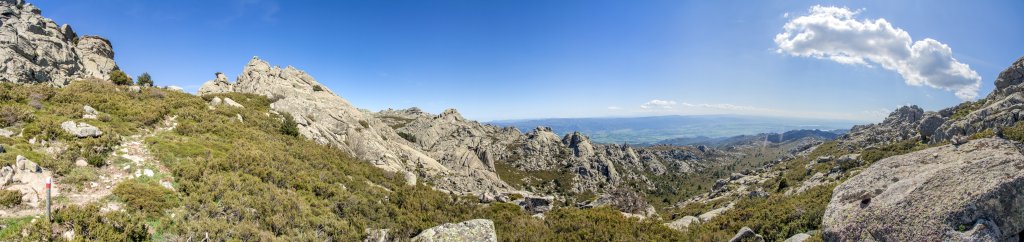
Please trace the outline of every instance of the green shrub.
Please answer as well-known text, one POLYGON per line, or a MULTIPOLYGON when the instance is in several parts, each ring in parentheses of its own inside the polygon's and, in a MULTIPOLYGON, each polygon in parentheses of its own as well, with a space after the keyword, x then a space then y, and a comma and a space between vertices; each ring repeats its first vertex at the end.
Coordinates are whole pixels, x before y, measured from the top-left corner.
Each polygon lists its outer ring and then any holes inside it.
POLYGON ((299 135, 298 125, 291 114, 287 113, 283 113, 283 120, 281 124, 280 131, 283 134, 295 137, 299 135))
POLYGON ((7 208, 10 208, 21 204, 23 195, 20 191, 14 190, 0 190, 0 206, 7 208))
POLYGON ((151 76, 148 72, 144 72, 144 73, 140 75, 137 77, 137 81, 138 85, 143 86, 151 87, 155 84, 154 83, 151 76))
MULTIPOLYGON (((149 230, 142 218, 125 212, 115 211, 101 213, 99 207, 94 204, 83 206, 72 205, 55 211, 53 215, 53 224, 57 224, 66 229, 75 231, 75 241, 146 241, 150 240, 149 230)), ((54 230, 46 228, 45 220, 41 220, 29 231, 26 241, 33 241, 32 235, 52 238, 60 236, 54 230)))
POLYGON ((131 79, 127 74, 120 70, 113 70, 109 75, 109 80, 116 85, 120 85, 124 86, 127 85, 132 85, 133 83, 132 79, 131 79))
POLYGON ((977 101, 966 101, 954 107, 953 113, 948 120, 957 120, 962 118, 982 107, 986 104, 986 100, 979 100, 977 101))
POLYGON ((10 104, 0 104, 0 127, 4 127, 11 126, 18 123, 23 122, 31 122, 34 116, 31 110, 26 107, 22 105, 10 104))
POLYGON ((318 85, 314 85, 313 87, 313 91, 315 92, 319 92, 324 90, 323 89, 322 87, 318 85))
POLYGON ((417 142, 417 140, 415 136, 411 134, 399 131, 398 134, 400 137, 410 142, 415 143, 417 142))
POLYGON ((134 180, 128 180, 117 184, 112 193, 125 202, 128 207, 153 215, 161 213, 162 211, 176 206, 177 202, 177 198, 173 191, 152 182, 141 182, 134 180))
POLYGON ((1020 142, 1024 142, 1024 122, 1017 122, 1012 126, 1003 128, 1002 132, 1003 136, 1007 139, 1014 140, 1020 142))

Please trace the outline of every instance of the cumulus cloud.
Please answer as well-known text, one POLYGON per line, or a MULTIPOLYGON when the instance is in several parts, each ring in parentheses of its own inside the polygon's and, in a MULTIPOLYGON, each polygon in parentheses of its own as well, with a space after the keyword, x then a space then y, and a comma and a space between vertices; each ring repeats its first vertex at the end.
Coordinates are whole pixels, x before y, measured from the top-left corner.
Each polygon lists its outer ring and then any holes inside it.
POLYGON ((977 98, 981 77, 966 64, 960 62, 952 57, 952 51, 950 47, 934 39, 912 40, 908 32, 894 26, 885 19, 854 19, 863 10, 853 10, 843 7, 812 6, 807 15, 795 17, 784 25, 784 32, 777 34, 774 40, 778 47, 778 52, 795 56, 808 57, 831 60, 839 63, 872 67, 876 65, 900 74, 908 85, 938 88, 954 92, 957 97, 966 100, 977 98))
POLYGON ((673 109, 677 103, 675 101, 669 100, 659 100, 655 99, 647 102, 639 106, 643 109, 673 109))

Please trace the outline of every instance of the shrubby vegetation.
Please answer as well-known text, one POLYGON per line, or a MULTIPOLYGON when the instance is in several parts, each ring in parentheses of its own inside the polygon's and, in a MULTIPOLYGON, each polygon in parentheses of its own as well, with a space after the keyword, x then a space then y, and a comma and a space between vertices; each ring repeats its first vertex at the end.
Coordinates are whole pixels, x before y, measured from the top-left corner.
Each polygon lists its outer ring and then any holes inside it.
POLYGON ((148 72, 144 72, 144 73, 138 76, 137 79, 137 84, 141 86, 153 87, 154 83, 151 76, 148 72))
POLYGON ((15 190, 0 190, 0 207, 7 208, 13 207, 21 204, 22 200, 22 192, 15 190))
POLYGON ((132 79, 127 74, 120 70, 113 70, 109 75, 109 80, 113 82, 114 84, 119 85, 125 86, 128 85, 132 85, 133 83, 132 79))
POLYGON ((167 209, 174 208, 177 204, 177 198, 174 192, 153 182, 142 182, 135 180, 128 180, 118 184, 113 190, 113 194, 126 203, 128 207, 144 212, 151 215, 155 215, 160 213, 167 209))
POLYGON ((641 222, 623 217, 616 210, 560 208, 549 212, 546 220, 534 218, 517 206, 509 204, 480 205, 476 198, 455 196, 435 191, 427 185, 407 186, 402 175, 386 172, 350 157, 342 151, 298 137, 294 119, 269 113, 269 99, 259 96, 233 93, 216 95, 231 98, 247 108, 220 107, 210 110, 206 104, 213 96, 201 97, 144 87, 139 94, 105 81, 75 81, 65 88, 0 83, 0 107, 17 107, 18 118, 11 118, 12 125, 23 128, 25 136, 21 138, 0 138, 8 153, 0 155, 0 159, 13 161, 12 153, 23 154, 57 173, 64 182, 85 182, 96 178, 95 167, 74 167, 74 159, 83 158, 95 165, 103 165, 120 139, 147 130, 169 117, 177 117, 178 127, 172 132, 164 132, 145 140, 152 153, 173 174, 175 190, 167 189, 144 177, 125 181, 116 186, 111 199, 125 204, 123 211, 101 212, 98 204, 66 207, 55 211, 53 221, 22 219, 3 220, 10 225, 0 231, 0 240, 43 240, 60 239, 60 231, 75 229, 76 239, 104 241, 165 240, 201 240, 207 237, 228 240, 271 240, 302 241, 317 240, 356 241, 365 236, 366 229, 390 229, 390 234, 400 239, 410 238, 424 229, 446 223, 481 218, 494 219, 500 238, 513 241, 627 240, 633 238, 652 240, 676 240, 681 234, 661 226, 655 221, 641 222), (64 133, 58 125, 67 120, 91 123, 106 133, 99 138, 76 139, 64 133), (32 137, 63 142, 68 145, 67 151, 52 157, 32 150, 26 140, 32 137), (82 105, 90 105, 109 117, 96 120, 82 120, 82 105), (237 115, 244 117, 244 123, 236 119, 237 115), (26 229, 28 236, 22 236, 21 229, 26 229))
MULTIPOLYGON (((206 105, 213 96, 199 97, 144 87, 139 94, 105 81, 77 81, 62 89, 43 86, 0 83, 0 123, 24 129, 24 137, 0 139, 8 153, 0 154, 0 163, 13 161, 13 153, 22 154, 56 172, 64 182, 85 182, 96 178, 95 167, 75 167, 72 162, 80 157, 99 167, 106 163, 113 148, 123 138, 149 129, 169 117, 177 117, 177 129, 145 139, 153 154, 173 174, 175 190, 166 189, 153 180, 139 179, 126 181, 115 187, 113 200, 124 203, 124 211, 102 213, 96 204, 68 207, 55 211, 53 223, 19 218, 2 221, 9 224, 0 231, 0 240, 58 240, 57 231, 74 228, 79 239, 112 241, 180 239, 198 241, 207 237, 219 240, 360 241, 368 229, 389 229, 391 235, 404 240, 431 226, 477 218, 493 219, 500 239, 512 241, 720 241, 729 239, 740 227, 748 226, 771 240, 782 240, 796 233, 819 229, 821 216, 835 184, 820 186, 791 197, 776 193, 764 198, 741 198, 733 209, 684 233, 665 228, 658 219, 640 220, 623 217, 615 208, 579 209, 562 206, 545 214, 545 220, 532 217, 517 206, 503 203, 480 205, 477 198, 456 196, 432 190, 427 184, 407 186, 402 175, 386 172, 350 157, 342 151, 300 138, 296 122, 287 114, 277 115, 270 112, 270 100, 261 96, 233 93, 216 95, 230 98, 244 105, 245 109, 223 106, 211 109, 206 105), (72 139, 58 125, 67 119, 95 125, 106 133, 100 138, 72 139), (52 157, 33 150, 26 140, 30 138, 59 141, 68 145, 67 151, 52 157), (82 105, 90 105, 109 117, 96 120, 81 120, 82 105), (30 233, 22 238, 21 228, 30 233)), ((783 192, 814 174, 836 168, 847 170, 858 169, 882 158, 928 147, 913 141, 859 151, 866 164, 827 162, 805 167, 811 159, 820 156, 838 157, 848 153, 832 141, 819 146, 810 156, 786 161, 776 166, 783 178, 763 184, 767 190, 783 192)), ((628 192, 617 193, 624 198, 617 208, 637 212, 649 203, 661 208, 681 199, 710 189, 715 179, 771 159, 772 154, 763 154, 730 166, 718 167, 706 173, 659 177, 655 184, 668 184, 646 192, 647 202, 628 192)), ((534 186, 566 191, 572 179, 563 172, 522 172, 501 161, 495 163, 498 175, 514 186, 534 186)), ((702 213, 725 204, 714 202, 675 209, 664 219, 702 213)), ((1007 137, 1024 140, 1024 127, 1014 126, 1003 131, 1007 137)), ((582 198, 594 194, 577 194, 582 198)))
POLYGON ((973 101, 966 101, 954 107, 953 113, 949 119, 954 120, 960 119, 980 108, 984 106, 987 100, 983 99, 971 102, 973 101))

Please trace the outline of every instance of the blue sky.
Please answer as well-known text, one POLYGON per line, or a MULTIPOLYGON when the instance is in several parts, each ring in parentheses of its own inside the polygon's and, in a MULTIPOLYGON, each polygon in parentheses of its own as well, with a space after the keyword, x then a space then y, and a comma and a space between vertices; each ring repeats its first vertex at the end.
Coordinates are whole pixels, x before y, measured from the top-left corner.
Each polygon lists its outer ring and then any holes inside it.
POLYGON ((80 34, 101 35, 112 40, 118 64, 131 75, 150 72, 158 84, 180 86, 193 91, 220 70, 233 78, 252 56, 259 56, 274 65, 292 65, 306 71, 357 106, 372 110, 417 106, 436 113, 451 106, 467 117, 482 120, 565 117, 589 117, 727 113, 845 119, 878 121, 898 105, 915 104, 932 111, 972 99, 956 93, 980 78, 974 99, 988 94, 998 73, 1024 53, 1024 1, 604 1, 466 1, 281 1, 259 0, 225 1, 138 1, 118 0, 84 1, 29 0, 59 24, 68 23, 80 34), (811 8, 817 5, 854 12, 849 21, 877 24, 878 19, 909 35, 913 43, 929 38, 930 47, 948 46, 956 62, 970 67, 958 78, 929 77, 935 68, 915 67, 905 58, 873 55, 871 49, 853 54, 832 48, 837 45, 864 50, 841 42, 854 39, 839 37, 797 43, 784 49, 776 36, 787 31, 784 25, 812 15, 811 8))

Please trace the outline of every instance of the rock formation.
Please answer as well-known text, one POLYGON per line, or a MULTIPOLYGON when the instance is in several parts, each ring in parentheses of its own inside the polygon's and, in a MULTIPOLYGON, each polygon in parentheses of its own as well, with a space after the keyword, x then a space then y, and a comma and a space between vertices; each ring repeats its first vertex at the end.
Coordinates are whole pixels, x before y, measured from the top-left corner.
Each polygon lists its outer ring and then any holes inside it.
POLYGON ((1014 125, 1018 121, 1023 120, 1022 111, 1024 111, 1024 85, 1020 85, 1024 80, 1024 57, 1021 57, 1008 68, 999 74, 995 82, 996 89, 985 98, 972 103, 967 103, 940 111, 945 115, 950 117, 959 111, 967 114, 944 122, 935 132, 935 141, 949 140, 956 136, 967 136, 997 127, 1006 127, 1014 125))
POLYGON ((111 71, 119 69, 113 59, 114 54, 110 42, 98 36, 85 36, 79 37, 69 25, 59 25, 50 19, 41 16, 41 10, 31 4, 13 0, 2 0, 0 4, 0 64, 0 81, 23 83, 46 83, 56 86, 63 86, 73 80, 88 78, 106 79, 111 71))
POLYGON ((1024 230, 1024 155, 1021 151, 1022 145, 1012 141, 996 138, 974 140, 961 145, 947 145, 880 160, 862 172, 836 187, 823 219, 823 229, 826 240, 858 241, 863 240, 902 241, 1002 241, 1019 236, 1024 230))
POLYGON ((468 242, 497 242, 497 237, 493 222, 485 219, 476 219, 458 223, 452 223, 444 224, 431 228, 425 230, 418 235, 412 238, 412 241, 423 242, 459 242, 463 241, 468 242))
POLYGON ((86 123, 77 123, 73 121, 66 121, 61 124, 61 128, 70 134, 78 138, 97 137, 101 136, 104 133, 96 127, 86 123))
POLYGON ((924 110, 915 105, 910 106, 903 106, 894 111, 882 122, 877 124, 861 125, 854 126, 849 133, 845 135, 840 139, 840 143, 846 148, 851 149, 855 147, 862 148, 870 146, 878 146, 913 139, 920 139, 921 133, 918 128, 925 114, 924 110))
MULTIPOLYGON (((262 95, 275 100, 271 107, 275 112, 292 114, 299 127, 299 133, 305 137, 318 143, 333 146, 346 151, 385 170, 396 172, 412 172, 428 178, 435 178, 438 184, 450 184, 441 188, 458 192, 497 190, 505 191, 510 189, 493 173, 480 173, 487 168, 468 160, 448 159, 445 164, 417 149, 415 144, 406 141, 388 125, 367 112, 357 109, 346 100, 335 94, 306 73, 291 66, 284 68, 270 66, 267 62, 254 57, 245 67, 235 83, 227 83, 223 74, 218 74, 218 78, 204 84, 198 93, 209 94, 229 92, 238 92, 262 95), (471 167, 481 169, 450 169, 446 164, 456 168, 471 167)), ((450 158, 472 158, 470 156, 451 154, 450 158)))

